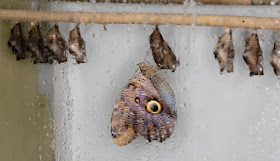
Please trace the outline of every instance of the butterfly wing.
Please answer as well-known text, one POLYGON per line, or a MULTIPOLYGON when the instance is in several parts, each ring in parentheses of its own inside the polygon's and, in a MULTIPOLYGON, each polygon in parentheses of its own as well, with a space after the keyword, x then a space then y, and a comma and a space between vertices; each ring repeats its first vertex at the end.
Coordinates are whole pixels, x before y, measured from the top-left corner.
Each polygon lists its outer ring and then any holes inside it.
POLYGON ((111 129, 114 143, 118 145, 125 145, 131 142, 137 135, 141 135, 145 137, 148 141, 157 140, 161 142, 170 136, 173 130, 175 123, 176 114, 175 113, 175 100, 173 92, 169 85, 163 77, 151 68, 153 66, 148 66, 143 63, 139 63, 140 71, 137 71, 134 75, 129 81, 125 88, 121 93, 117 101, 116 101, 111 120, 111 129), (160 107, 160 111, 153 113, 147 109, 150 101, 157 102, 159 107, 160 107))

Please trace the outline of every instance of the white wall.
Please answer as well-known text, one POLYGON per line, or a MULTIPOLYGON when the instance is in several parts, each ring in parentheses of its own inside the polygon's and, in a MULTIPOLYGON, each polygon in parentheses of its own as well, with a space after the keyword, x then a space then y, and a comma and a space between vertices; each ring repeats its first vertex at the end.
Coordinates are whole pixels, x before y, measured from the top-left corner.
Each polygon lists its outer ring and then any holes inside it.
MULTIPOLYGON (((163 25, 159 27, 162 34, 181 62, 181 66, 173 73, 166 71, 160 71, 169 82, 176 96, 178 118, 173 136, 164 143, 151 142, 147 144, 144 139, 140 137, 127 146, 119 147, 113 144, 110 131, 110 119, 114 103, 128 80, 137 69, 136 64, 142 61, 148 61, 153 62, 149 43, 149 36, 153 30, 153 26, 145 24, 141 25, 128 24, 124 25, 106 25, 106 32, 102 24, 80 24, 82 36, 86 42, 87 55, 88 63, 77 65, 70 55, 67 64, 54 65, 54 115, 56 155, 56 160, 91 161, 155 160, 226 161, 280 161, 280 99, 280 83, 274 74, 268 60, 268 56, 272 49, 276 32, 269 30, 258 30, 264 57, 264 76, 249 77, 249 71, 242 57, 242 53, 244 50, 245 40, 250 34, 248 29, 233 29, 233 37, 235 50, 234 73, 220 75, 218 62, 214 58, 213 52, 219 36, 223 33, 223 29, 218 27, 206 27, 163 25)), ((280 17, 279 7, 211 6, 196 6, 192 8, 187 5, 178 6, 174 5, 135 5, 80 3, 53 3, 51 10, 75 11, 102 11, 121 12, 125 11, 181 13, 185 11, 192 13, 232 14, 239 15, 280 17)), ((59 23, 60 30, 68 41, 68 34, 75 24, 67 23, 59 23)))

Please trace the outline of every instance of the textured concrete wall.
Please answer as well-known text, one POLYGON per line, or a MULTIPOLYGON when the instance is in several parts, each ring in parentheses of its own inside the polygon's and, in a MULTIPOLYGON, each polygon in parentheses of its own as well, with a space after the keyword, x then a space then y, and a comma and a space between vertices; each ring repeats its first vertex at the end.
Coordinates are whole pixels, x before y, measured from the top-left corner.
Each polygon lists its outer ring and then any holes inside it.
MULTIPOLYGON (((54 103, 60 105, 53 107, 62 113, 56 115, 57 136, 56 143, 56 157, 62 160, 79 160, 83 161, 100 160, 110 161, 115 160, 187 160, 198 161, 207 160, 216 161, 229 160, 276 161, 280 159, 279 99, 280 83, 274 74, 268 60, 269 55, 272 49, 276 32, 269 30, 258 30, 264 57, 264 76, 249 77, 249 71, 242 57, 245 46, 245 41, 252 31, 245 29, 233 29, 233 37, 235 52, 234 73, 220 75, 218 62, 214 58, 213 52, 219 36, 223 34, 223 29, 218 27, 204 27, 165 25, 159 26, 161 33, 181 62, 180 67, 173 73, 166 71, 160 71, 169 82, 176 96, 178 118, 173 136, 164 143, 146 143, 144 139, 140 137, 127 146, 119 147, 113 144, 110 132, 110 119, 114 103, 128 80, 138 68, 136 64, 143 61, 153 62, 149 45, 149 36, 152 32, 154 27, 146 24, 140 25, 106 25, 106 30, 100 24, 80 24, 82 35, 86 42, 87 55, 88 63, 77 65, 72 57, 68 55, 69 60, 66 64, 55 66, 56 73, 55 77, 63 82, 54 85, 54 92, 58 97, 54 103)), ((185 11, 191 13, 263 16, 278 17, 280 12, 279 8, 271 6, 264 7, 260 6, 235 7, 227 6, 202 6, 150 5, 132 5, 110 4, 56 3, 52 5, 52 10, 102 11, 117 12, 172 12, 181 13, 185 11)), ((66 39, 74 25, 69 23, 58 23, 66 39)))

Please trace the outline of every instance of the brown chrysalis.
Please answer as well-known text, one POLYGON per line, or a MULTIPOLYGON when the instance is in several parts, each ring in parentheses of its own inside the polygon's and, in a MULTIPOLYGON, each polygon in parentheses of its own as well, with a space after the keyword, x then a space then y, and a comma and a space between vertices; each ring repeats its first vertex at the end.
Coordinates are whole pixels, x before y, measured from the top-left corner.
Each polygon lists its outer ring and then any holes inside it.
POLYGON ((252 33, 250 37, 246 40, 245 50, 243 54, 243 57, 245 61, 249 68, 250 72, 250 76, 257 75, 263 75, 263 68, 262 63, 263 59, 262 52, 260 47, 258 38, 257 33, 252 33))
POLYGON ((12 50, 15 55, 17 60, 24 59, 26 58, 26 46, 24 37, 22 31, 20 22, 19 22, 15 24, 15 25, 11 31, 11 36, 8 42, 8 45, 12 50))
POLYGON ((173 73, 175 70, 177 65, 179 65, 179 63, 176 59, 176 57, 174 53, 173 53, 171 49, 165 41, 162 36, 158 28, 158 26, 157 25, 155 29, 153 32, 150 36, 150 46, 152 50, 153 57, 159 69, 171 69, 173 73))
POLYGON ((57 24, 55 24, 54 27, 49 30, 47 34, 47 46, 48 50, 53 57, 54 59, 58 61, 58 63, 65 62, 67 61, 66 50, 66 43, 59 31, 59 28, 57 24))
POLYGON ((280 76, 280 42, 279 37, 274 44, 274 49, 273 49, 269 59, 272 66, 273 66, 275 75, 280 76))
POLYGON ((71 54, 76 57, 75 58, 78 64, 81 63, 85 63, 84 58, 86 57, 85 42, 81 36, 79 27, 77 24, 76 26, 71 32, 70 30, 69 41, 68 47, 69 45, 69 50, 70 54, 71 54))
POLYGON ((162 75, 158 74, 156 69, 151 65, 141 63, 139 64, 140 70, 135 73, 122 91, 119 97, 115 103, 111 119, 111 130, 114 144, 121 146, 129 143, 138 135, 144 136, 149 142, 156 140, 160 142, 164 141, 171 135, 175 125, 176 114, 175 109, 175 97, 171 88, 168 83, 162 75))
POLYGON ((28 48, 32 55, 32 57, 34 60, 34 64, 39 63, 48 63, 48 54, 45 49, 44 42, 44 41, 41 34, 40 27, 39 23, 34 23, 36 24, 32 24, 32 27, 30 31, 29 30, 29 35, 28 48))
POLYGON ((220 73, 222 73, 225 71, 229 73, 233 72, 233 67, 234 53, 234 49, 232 39, 232 32, 230 28, 226 28, 225 33, 220 37, 218 41, 217 46, 214 52, 215 59, 217 59, 219 63, 220 69, 220 73))

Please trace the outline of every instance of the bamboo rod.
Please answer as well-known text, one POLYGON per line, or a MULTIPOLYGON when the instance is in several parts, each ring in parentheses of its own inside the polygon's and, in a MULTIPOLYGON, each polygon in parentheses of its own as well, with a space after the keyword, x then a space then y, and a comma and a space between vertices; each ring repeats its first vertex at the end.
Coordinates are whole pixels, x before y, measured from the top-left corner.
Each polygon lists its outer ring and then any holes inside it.
MULTIPOLYGON (((199 3, 201 3, 207 5, 278 5, 280 4, 280 0, 187 0, 188 1, 193 1, 199 3)), ((108 2, 113 3, 134 3, 153 4, 183 4, 186 0, 95 0, 95 2, 102 3, 108 2)), ((90 0, 55 0, 58 1, 65 1, 78 2, 76 1, 85 2, 90 2, 90 0)), ((54 0, 50 0, 48 1, 52 1, 54 0)))
POLYGON ((10 20, 25 21, 38 22, 42 21, 61 22, 86 23, 111 24, 143 24, 141 23, 150 24, 165 24, 186 25, 209 26, 224 26, 238 28, 249 28, 256 29, 260 28, 269 29, 280 29, 280 18, 272 18, 254 17, 236 16, 214 15, 189 15, 179 14, 157 13, 101 13, 79 12, 65 12, 43 11, 17 10, 10 10, 2 9, 0 12, 0 20, 10 20))
MULTIPOLYGON (((165 4, 170 4, 168 3, 177 4, 182 4, 187 0, 96 0, 96 2, 102 2, 119 3, 136 3, 153 4, 158 4, 156 3, 165 4)), ((253 5, 253 0, 192 0, 195 2, 204 4, 215 5, 253 5)))

